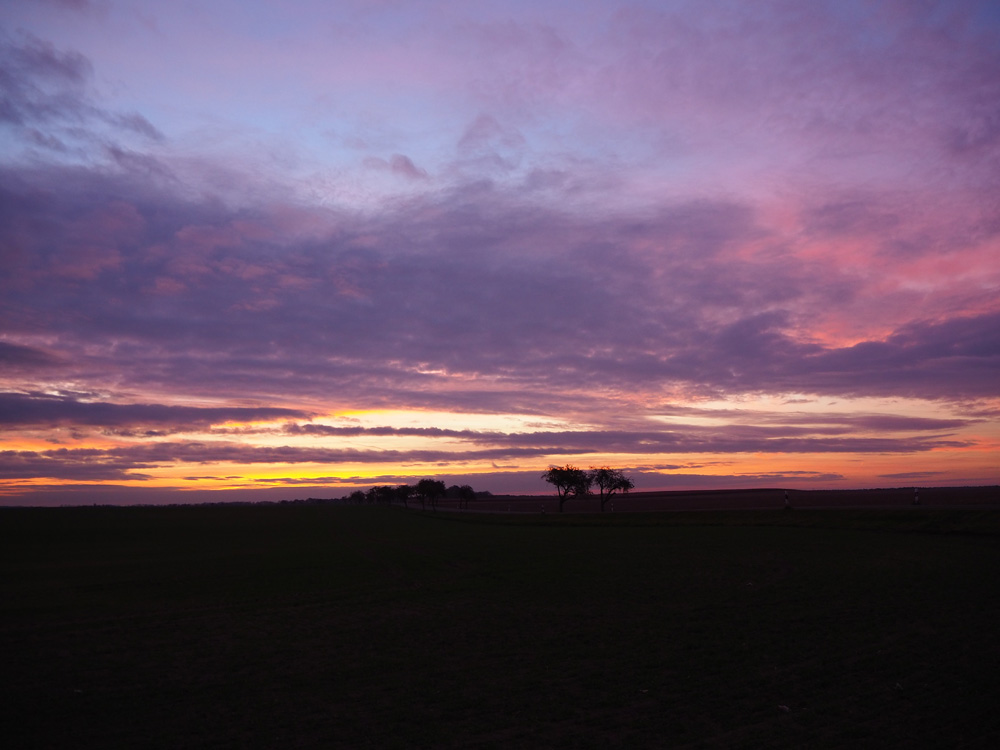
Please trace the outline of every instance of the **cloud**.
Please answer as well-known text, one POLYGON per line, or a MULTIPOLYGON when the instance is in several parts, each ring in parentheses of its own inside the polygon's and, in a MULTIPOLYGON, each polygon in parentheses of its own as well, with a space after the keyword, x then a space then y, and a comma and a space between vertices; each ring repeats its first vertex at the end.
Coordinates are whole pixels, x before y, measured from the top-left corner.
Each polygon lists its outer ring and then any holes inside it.
POLYGON ((364 161, 365 166, 374 170, 388 171, 395 175, 412 180, 424 180, 428 178, 427 171, 416 166, 410 158, 401 154, 393 154, 388 161, 378 157, 367 157, 364 161))
POLYGON ((92 63, 83 55, 74 51, 59 51, 51 43, 23 32, 19 37, 0 36, 0 123, 14 128, 15 132, 28 143, 55 152, 63 152, 92 146, 107 139, 137 135, 145 143, 164 140, 164 135, 141 114, 134 112, 117 112, 98 105, 89 87, 94 75, 92 63))
POLYGON ((323 464, 328 465, 350 464, 431 465, 437 462, 454 461, 474 461, 495 457, 536 456, 537 450, 515 448, 466 452, 459 456, 452 452, 427 450, 401 451, 388 450, 372 451, 345 449, 306 448, 289 446, 265 447, 215 441, 211 442, 170 442, 125 446, 107 449, 64 448, 45 451, 0 451, 0 480, 47 478, 72 481, 147 480, 152 477, 142 471, 178 464, 210 465, 214 463, 253 465, 323 464))
POLYGON ((456 147, 458 159, 451 166, 451 171, 462 179, 504 178, 513 174, 524 162, 524 158, 527 152, 527 141, 517 128, 502 125, 494 116, 487 114, 480 114, 465 129, 458 141, 456 147))
POLYGON ((403 155, 397 154, 393 154, 389 163, 391 170, 395 173, 411 179, 423 179, 427 178, 427 171, 415 166, 409 158, 403 155))
POLYGON ((827 483, 840 481, 844 478, 842 474, 834 472, 808 471, 787 471, 789 472, 726 474, 671 473, 667 474, 651 473, 639 473, 634 477, 639 488, 640 482, 647 486, 653 486, 669 490, 705 490, 738 489, 809 484, 814 483, 820 486, 827 483))
MULTIPOLYGON (((377 428, 345 431, 290 429, 290 433, 345 437, 394 435, 463 439, 470 444, 442 449, 424 448, 406 450, 338 448, 303 446, 258 446, 226 441, 179 441, 136 444, 103 449, 82 448, 41 451, 5 451, 0 454, 0 477, 7 479, 46 477, 77 481, 100 479, 149 479, 149 475, 135 472, 178 464, 277 465, 306 464, 337 465, 374 464, 422 467, 514 460, 543 462, 561 456, 581 457, 611 453, 641 455, 697 453, 812 453, 913 453, 948 447, 966 447, 968 443, 937 434, 906 438, 871 437, 851 435, 825 436, 815 428, 764 427, 740 424, 709 428, 688 425, 680 428, 634 432, 612 431, 573 431, 526 433, 479 433, 472 431, 425 430, 377 428)), ((149 420, 146 414, 149 407, 141 407, 131 418, 149 420)), ((165 406, 153 413, 163 419, 165 406)), ((76 423, 88 423, 78 416, 76 423)), ((179 415, 168 412, 175 420, 179 415)))
POLYGON ((45 478, 66 479, 78 481, 148 480, 150 476, 141 472, 141 469, 154 468, 156 464, 146 464, 127 458, 118 458, 106 451, 94 449, 60 449, 48 451, 0 451, 0 480, 45 478))
POLYGON ((46 351, 37 348, 0 341, 0 370, 8 372, 22 370, 50 369, 64 364, 61 359, 46 351))
POLYGON ((778 1, 747 5, 592 5, 570 14, 548 5, 435 6, 420 25, 394 4, 343 11, 287 9, 281 29, 295 42, 278 48, 215 5, 201 15, 191 57, 165 71, 138 52, 169 59, 170 36, 155 29, 181 28, 192 19, 181 5, 162 9, 153 28, 109 10, 77 21, 132 24, 98 52, 90 35, 59 32, 59 48, 50 10, 23 14, 25 31, 0 37, 0 126, 7 137, 0 173, 0 415, 17 435, 101 433, 127 453, 19 456, 59 471, 139 472, 204 456, 251 463, 483 461, 507 467, 555 456, 631 453, 650 465, 675 466, 671 453, 914 453, 987 444, 1000 387, 1000 314, 996 244, 1000 238, 997 27, 974 2, 932 6, 817 3, 795 8, 778 1), (325 418, 342 411, 379 409, 534 416, 547 431, 498 433, 453 427, 330 427, 325 418), (794 401, 815 397, 935 400, 932 411, 857 406, 846 414, 788 412, 794 401), (698 400, 752 400, 764 395, 786 402, 781 412, 697 409, 698 400), (213 439, 197 450, 163 438, 194 429, 213 439), (369 439, 406 450, 360 452, 351 441, 369 439), (223 426, 264 420, 288 423, 266 428, 223 426), (133 453, 138 436, 157 448, 154 454, 133 453), (650 414, 677 416, 666 428, 650 414))
POLYGON ((44 122, 54 119, 79 119, 90 110, 83 89, 93 72, 90 62, 81 54, 74 52, 59 52, 51 44, 29 35, 18 42, 7 38, 0 40, 0 79, 3 83, 3 97, 0 101, 0 120, 16 124, 32 122, 44 122))
POLYGON ((78 11, 88 11, 93 7, 90 0, 38 0, 41 2, 66 8, 78 11))
POLYGON ((156 425, 166 425, 174 429, 191 429, 230 421, 243 422, 301 418, 308 416, 304 411, 274 407, 195 407, 152 404, 123 404, 95 401, 82 401, 74 397, 39 394, 0 393, 0 423, 7 428, 64 425, 77 425, 111 427, 156 425))
POLYGON ((885 474, 881 474, 879 478, 892 479, 917 479, 932 480, 945 474, 945 472, 931 471, 916 471, 914 472, 905 472, 885 474))
POLYGON ((127 114, 121 114, 109 115, 108 120, 124 129, 128 130, 143 136, 150 140, 155 141, 164 140, 163 134, 144 117, 137 113, 129 113, 127 114))
POLYGON ((463 151, 500 148, 515 149, 522 147, 525 142, 524 137, 515 131, 501 126, 499 122, 493 116, 486 114, 481 114, 467 126, 458 142, 458 150, 463 151))
POLYGON ((882 341, 867 341, 848 347, 813 353, 802 362, 802 377, 810 382, 815 392, 844 393, 855 395, 893 395, 924 397, 985 397, 997 395, 996 373, 1000 370, 1000 312, 973 316, 960 316, 944 321, 916 320, 905 325, 882 341))
POLYGON ((946 439, 956 430, 967 425, 969 420, 920 418, 885 414, 860 415, 828 414, 777 414, 716 410, 688 410, 688 416, 719 420, 717 427, 680 423, 667 426, 646 422, 641 430, 547 430, 532 432, 504 432, 432 428, 337 426, 321 424, 286 424, 283 430, 286 435, 336 438, 397 436, 457 440, 476 445, 536 449, 540 455, 565 452, 637 454, 691 452, 846 452, 872 450, 894 452, 915 452, 948 445, 954 446, 965 444, 946 439), (921 436, 902 438, 886 434, 899 433, 927 433, 921 436))
POLYGON ((328 229, 300 238, 284 233, 282 213, 267 204, 235 211, 219 203, 194 202, 176 194, 170 182, 148 182, 133 171, 103 174, 71 169, 6 170, 4 174, 6 212, 0 210, 0 238, 22 249, 0 260, 7 267, 3 287, 11 315, 4 335, 9 345, 36 348, 27 327, 10 326, 15 320, 32 320, 48 332, 46 351, 80 372, 112 368, 129 388, 149 383, 193 393, 213 392, 252 399, 261 393, 310 396, 339 393, 345 403, 500 410, 522 408, 531 413, 549 413, 604 389, 680 389, 703 394, 774 392, 962 399, 997 395, 998 312, 909 320, 889 335, 842 347, 810 340, 809 319, 827 314, 850 282, 832 262, 819 273, 789 254, 740 256, 740 246, 777 240, 746 205, 700 201, 670 205, 653 215, 573 216, 544 206, 526 205, 504 191, 471 191, 414 199, 383 211, 375 222, 365 216, 317 211, 312 221, 328 229), (88 310, 85 316, 64 316, 65 309, 88 310))

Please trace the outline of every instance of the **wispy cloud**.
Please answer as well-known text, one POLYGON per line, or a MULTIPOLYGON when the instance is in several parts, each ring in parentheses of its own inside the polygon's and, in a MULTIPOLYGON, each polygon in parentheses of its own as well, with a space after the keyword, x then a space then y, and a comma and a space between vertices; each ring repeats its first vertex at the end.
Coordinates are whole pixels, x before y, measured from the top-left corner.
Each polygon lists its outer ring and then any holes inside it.
POLYGON ((0 125, 13 129, 25 146, 52 152, 58 155, 74 152, 81 156, 85 149, 123 137, 140 136, 140 141, 153 142, 162 141, 165 135, 138 112, 123 112, 107 108, 96 102, 88 88, 94 75, 92 63, 77 51, 58 51, 53 45, 30 34, 23 33, 15 38, 0 33, 0 83, 4 92, 0 101, 0 125))

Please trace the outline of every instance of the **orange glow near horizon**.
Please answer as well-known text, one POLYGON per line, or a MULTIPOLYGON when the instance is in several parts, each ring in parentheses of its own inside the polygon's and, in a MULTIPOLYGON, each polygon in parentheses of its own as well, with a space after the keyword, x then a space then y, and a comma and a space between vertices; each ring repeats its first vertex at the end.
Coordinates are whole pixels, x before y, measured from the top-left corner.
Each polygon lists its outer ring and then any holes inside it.
MULTIPOLYGON (((38 475, 0 481, 0 495, 8 502, 27 491, 81 488, 98 494, 105 485, 142 490, 209 491, 335 497, 377 484, 409 483, 421 477, 447 477, 455 483, 484 482, 475 488, 488 491, 506 473, 527 477, 519 494, 548 493, 539 475, 549 465, 618 466, 636 474, 638 490, 702 488, 715 477, 726 486, 782 486, 792 488, 834 488, 992 483, 997 475, 996 458, 1000 449, 1000 426, 990 420, 963 420, 949 404, 895 398, 823 399, 794 393, 674 403, 617 427, 601 427, 604 416, 596 412, 586 423, 526 414, 496 414, 392 409, 333 411, 296 424, 315 427, 315 431, 287 430, 289 419, 226 421, 190 431, 144 437, 91 429, 66 431, 66 440, 55 444, 30 431, 2 435, 0 449, 38 462, 38 475), (787 451, 788 439, 904 440, 921 434, 924 422, 946 442, 904 451, 787 451), (599 449, 602 439, 620 432, 680 439, 737 441, 730 450, 652 451, 640 438, 631 450, 599 449), (44 475, 48 465, 56 472, 68 462, 111 473, 105 481, 44 475), (562 440, 596 447, 583 452, 518 454, 518 445, 558 446, 562 440), (738 450, 738 442, 745 433, 752 449, 738 450)), ((634 401, 638 394, 622 394, 622 401, 634 401)), ((608 416, 615 417, 616 408, 611 402, 608 416)))

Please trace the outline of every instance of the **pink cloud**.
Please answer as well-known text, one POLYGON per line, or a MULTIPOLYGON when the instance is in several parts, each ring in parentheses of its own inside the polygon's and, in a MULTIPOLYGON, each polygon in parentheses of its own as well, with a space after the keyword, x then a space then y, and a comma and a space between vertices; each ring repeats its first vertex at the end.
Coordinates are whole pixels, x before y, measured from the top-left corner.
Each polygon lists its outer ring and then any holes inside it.
MULTIPOLYGON (((642 438, 666 452, 705 449, 732 456, 770 444, 789 450, 925 453, 976 444, 970 424, 878 422, 859 412, 848 425, 730 424, 728 431, 640 434, 647 410, 682 396, 741 400, 758 394, 921 399, 955 410, 996 400, 1000 154, 998 21, 985 4, 962 0, 938 8, 914 3, 574 4, 572 13, 554 4, 338 4, 203 6, 164 5, 151 20, 126 1, 98 15, 21 3, 6 11, 27 33, 0 38, 4 147, 0 157, 0 358, 10 364, 0 384, 10 394, 74 385, 93 394, 154 392, 173 402, 194 399, 322 404, 324 408, 406 408, 566 417, 596 426, 558 436, 580 449, 641 449, 642 438)), ((511 434, 497 444, 476 442, 469 455, 513 465, 551 448, 511 434)), ((457 453, 426 451, 398 460, 454 460, 457 453)), ((68 405, 66 429, 82 429, 85 413, 68 405)))

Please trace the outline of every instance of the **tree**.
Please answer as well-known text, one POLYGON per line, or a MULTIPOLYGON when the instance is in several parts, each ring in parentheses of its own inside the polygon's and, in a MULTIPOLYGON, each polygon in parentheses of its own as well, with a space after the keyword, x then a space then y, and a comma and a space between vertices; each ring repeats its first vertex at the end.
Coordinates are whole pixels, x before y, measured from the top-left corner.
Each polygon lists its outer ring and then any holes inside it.
POLYGON ((626 493, 634 487, 632 479, 624 475, 621 470, 604 467, 596 468, 592 467, 589 476, 591 483, 600 489, 600 502, 601 512, 604 512, 606 503, 612 496, 616 492, 626 493))
POLYGON ((408 501, 414 494, 415 490, 412 486, 403 484, 396 487, 395 492, 396 498, 400 500, 407 509, 408 507, 408 501))
POLYGON ((349 494, 348 500, 355 504, 362 504, 366 501, 366 496, 364 492, 360 490, 356 490, 349 494))
POLYGON ((463 485, 458 488, 458 493, 460 504, 460 508, 468 509, 470 500, 474 499, 476 496, 475 490, 469 485, 463 485))
POLYGON ((364 500, 369 504, 378 504, 391 505, 397 498, 396 490, 393 486, 372 486, 364 495, 364 500))
POLYGON ((559 501, 559 512, 563 512, 563 504, 572 496, 584 496, 590 492, 591 479, 587 472, 567 464, 563 467, 550 467, 546 472, 542 474, 542 478, 556 487, 559 501))
POLYGON ((436 503, 438 498, 445 494, 446 490, 444 482, 442 481, 426 478, 420 480, 416 486, 416 492, 421 500, 422 508, 426 509, 426 502, 431 502, 432 509, 436 510, 436 503))

